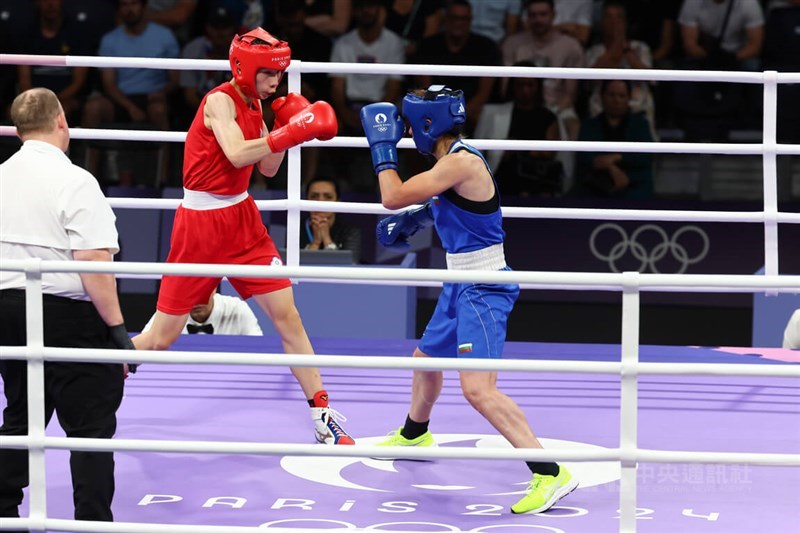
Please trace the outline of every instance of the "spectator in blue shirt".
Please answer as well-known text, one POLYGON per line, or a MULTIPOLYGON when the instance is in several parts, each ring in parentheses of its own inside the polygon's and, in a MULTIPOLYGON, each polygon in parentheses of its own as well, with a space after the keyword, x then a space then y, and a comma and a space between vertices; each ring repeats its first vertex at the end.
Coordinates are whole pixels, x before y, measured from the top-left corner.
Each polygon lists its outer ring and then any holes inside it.
MULTIPOLYGON (((168 94, 177 87, 177 72, 160 69, 119 68, 101 70, 101 77, 103 94, 93 94, 86 105, 83 123, 84 127, 96 127, 109 122, 130 122, 149 123, 161 130, 167 130, 169 126, 168 94)), ((176 38, 168 28, 149 21, 145 16, 145 0, 118 0, 118 14, 121 24, 102 38, 98 54, 102 56, 119 57, 174 58, 179 57, 179 47, 176 38)))

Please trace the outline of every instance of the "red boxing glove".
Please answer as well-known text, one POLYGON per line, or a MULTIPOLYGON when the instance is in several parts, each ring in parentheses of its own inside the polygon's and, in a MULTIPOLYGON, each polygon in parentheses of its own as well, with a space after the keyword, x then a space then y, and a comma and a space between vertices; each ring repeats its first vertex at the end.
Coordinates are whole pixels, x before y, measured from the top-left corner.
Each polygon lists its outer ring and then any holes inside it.
POLYGON ((290 93, 286 96, 275 99, 272 103, 271 108, 275 117, 273 129, 277 129, 287 124, 292 117, 310 105, 307 99, 299 93, 290 93))
POLYGON ((338 130, 338 124, 335 113, 331 105, 323 101, 318 101, 309 106, 299 113, 293 116, 285 126, 274 130, 266 137, 270 150, 274 153, 281 152, 305 142, 313 139, 328 140, 333 138, 338 130))

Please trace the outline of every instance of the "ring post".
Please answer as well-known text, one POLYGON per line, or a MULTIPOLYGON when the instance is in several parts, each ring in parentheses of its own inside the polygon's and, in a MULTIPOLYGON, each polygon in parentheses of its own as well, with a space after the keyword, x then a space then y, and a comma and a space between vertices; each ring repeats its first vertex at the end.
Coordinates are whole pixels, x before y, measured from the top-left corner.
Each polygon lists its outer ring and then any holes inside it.
MULTIPOLYGON (((765 260, 764 274, 768 276, 779 275, 778 234, 777 161, 777 71, 765 71, 763 75, 764 88, 763 93, 764 114, 763 121, 763 180, 764 214, 764 232, 765 260)), ((767 295, 776 295, 773 291, 767 295)))
POLYGON ((45 433, 44 366, 42 274, 40 259, 26 260, 25 276, 26 280, 26 315, 28 435, 31 440, 29 451, 29 491, 30 495, 29 514, 31 522, 31 532, 40 533, 45 532, 45 522, 47 518, 46 497, 45 449, 44 444, 45 433))
MULTIPOLYGON (((287 198, 288 202, 287 213, 286 256, 286 265, 291 266, 299 266, 300 220, 301 178, 301 146, 296 146, 289 149, 287 153, 287 198)), ((288 76, 288 91, 300 93, 301 89, 301 73, 302 62, 298 60, 293 60, 287 72, 288 76)))
POLYGON ((636 458, 638 426, 638 380, 640 313, 640 272, 623 272, 622 277, 623 292, 622 303, 621 362, 620 443, 621 467, 620 490, 620 533, 636 533, 637 475, 637 462, 636 458))

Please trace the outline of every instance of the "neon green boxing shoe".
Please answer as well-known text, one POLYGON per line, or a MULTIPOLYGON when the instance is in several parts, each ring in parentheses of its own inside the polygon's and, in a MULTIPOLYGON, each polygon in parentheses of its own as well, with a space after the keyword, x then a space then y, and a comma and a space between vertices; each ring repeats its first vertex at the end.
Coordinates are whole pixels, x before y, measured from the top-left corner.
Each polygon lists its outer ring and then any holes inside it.
POLYGON ((385 440, 376 444, 376 446, 406 446, 429 447, 435 447, 436 445, 432 433, 428 430, 422 435, 414 439, 407 439, 400 434, 403 428, 402 425, 398 430, 391 432, 385 440))
POLYGON ((512 513, 516 514, 529 513, 533 514, 543 512, 549 509, 562 498, 577 488, 578 482, 564 466, 560 466, 559 476, 533 474, 533 478, 528 487, 526 495, 511 507, 512 513))

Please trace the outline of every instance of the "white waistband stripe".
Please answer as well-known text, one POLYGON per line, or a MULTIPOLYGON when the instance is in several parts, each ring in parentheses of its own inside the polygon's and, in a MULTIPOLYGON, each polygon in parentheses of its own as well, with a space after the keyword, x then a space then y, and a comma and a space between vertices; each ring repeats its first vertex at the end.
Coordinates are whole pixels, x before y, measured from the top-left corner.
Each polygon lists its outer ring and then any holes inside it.
POLYGON ((199 191, 195 191, 184 188, 184 197, 181 203, 184 208, 196 210, 210 210, 228 207, 239 203, 247 199, 249 193, 246 191, 237 195, 220 195, 199 191))
POLYGON ((495 271, 500 270, 506 267, 503 242, 470 252, 453 254, 449 253, 445 255, 448 269, 453 270, 486 270, 495 271))

